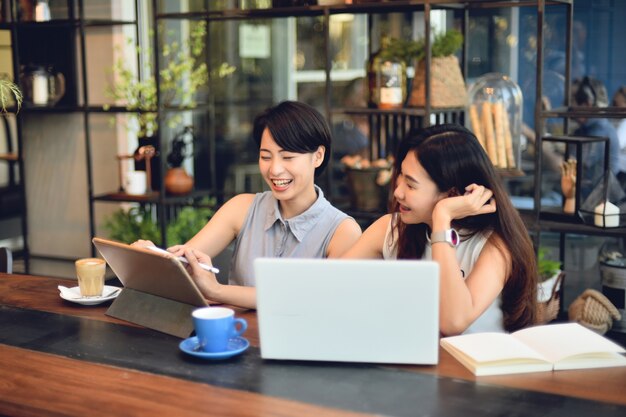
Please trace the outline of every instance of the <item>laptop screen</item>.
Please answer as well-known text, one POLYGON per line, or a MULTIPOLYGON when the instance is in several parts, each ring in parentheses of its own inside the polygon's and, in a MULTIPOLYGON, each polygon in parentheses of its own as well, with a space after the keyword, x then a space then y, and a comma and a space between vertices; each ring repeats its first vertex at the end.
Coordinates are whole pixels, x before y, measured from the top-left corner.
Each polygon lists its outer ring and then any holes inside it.
POLYGON ((432 261, 410 261, 302 259, 260 258, 254 262, 257 290, 257 308, 262 358, 272 359, 314 360, 356 362, 435 364, 438 360, 439 318, 439 265, 432 261))

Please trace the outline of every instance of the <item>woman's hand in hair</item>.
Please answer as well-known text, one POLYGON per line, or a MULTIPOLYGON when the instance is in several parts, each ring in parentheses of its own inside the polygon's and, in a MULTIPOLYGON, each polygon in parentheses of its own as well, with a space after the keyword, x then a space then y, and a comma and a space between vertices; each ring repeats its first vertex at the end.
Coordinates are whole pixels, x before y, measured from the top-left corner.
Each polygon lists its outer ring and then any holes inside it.
POLYGON ((468 217, 496 212, 496 203, 491 190, 483 186, 475 184, 471 184, 466 187, 464 195, 457 195, 444 198, 438 201, 433 210, 433 230, 437 230, 441 228, 449 228, 452 220, 468 217))

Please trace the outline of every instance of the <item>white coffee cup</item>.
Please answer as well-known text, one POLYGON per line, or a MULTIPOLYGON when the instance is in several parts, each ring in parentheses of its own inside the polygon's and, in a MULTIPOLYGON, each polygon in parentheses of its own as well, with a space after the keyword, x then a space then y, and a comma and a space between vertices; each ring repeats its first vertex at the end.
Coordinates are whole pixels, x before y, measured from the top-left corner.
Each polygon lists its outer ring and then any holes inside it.
POLYGON ((146 171, 131 171, 126 174, 126 177, 124 189, 127 194, 136 195, 140 195, 145 194, 147 189, 146 178, 146 171))

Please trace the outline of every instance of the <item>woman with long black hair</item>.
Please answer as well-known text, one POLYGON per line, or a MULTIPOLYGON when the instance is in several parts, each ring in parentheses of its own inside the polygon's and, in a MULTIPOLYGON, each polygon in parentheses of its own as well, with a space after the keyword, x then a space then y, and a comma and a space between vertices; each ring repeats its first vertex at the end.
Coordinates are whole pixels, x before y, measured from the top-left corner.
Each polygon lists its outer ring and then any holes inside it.
POLYGON ((411 133, 400 144, 396 156, 392 186, 394 190, 391 214, 381 217, 365 231, 357 243, 342 257, 347 258, 431 259, 440 265, 440 332, 445 335, 482 331, 513 331, 535 323, 537 275, 534 250, 526 228, 504 189, 488 157, 473 134, 461 126, 449 124, 431 127, 411 133))

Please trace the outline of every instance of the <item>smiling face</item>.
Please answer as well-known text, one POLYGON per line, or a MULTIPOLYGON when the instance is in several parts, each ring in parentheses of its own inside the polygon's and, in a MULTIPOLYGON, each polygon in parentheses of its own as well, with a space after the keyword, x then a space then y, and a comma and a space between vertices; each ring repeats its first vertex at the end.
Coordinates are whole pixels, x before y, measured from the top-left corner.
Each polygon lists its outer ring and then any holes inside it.
POLYGON ((259 169, 266 182, 269 186, 275 198, 281 202, 299 199, 303 197, 307 199, 316 198, 313 185, 315 168, 319 167, 324 157, 324 147, 320 146, 317 151, 310 153, 299 153, 284 150, 275 142, 269 130, 264 129, 261 140, 259 159, 259 169))
POLYGON ((401 172, 398 176, 394 196, 399 204, 399 210, 402 221, 407 224, 414 224, 425 223, 431 226, 432 220, 432 214, 435 204, 440 200, 446 196, 446 193, 440 192, 435 184, 426 171, 419 162, 416 156, 415 152, 409 152, 401 164, 401 172))

